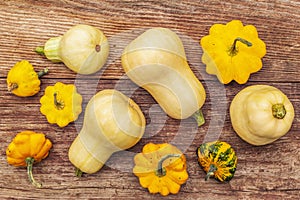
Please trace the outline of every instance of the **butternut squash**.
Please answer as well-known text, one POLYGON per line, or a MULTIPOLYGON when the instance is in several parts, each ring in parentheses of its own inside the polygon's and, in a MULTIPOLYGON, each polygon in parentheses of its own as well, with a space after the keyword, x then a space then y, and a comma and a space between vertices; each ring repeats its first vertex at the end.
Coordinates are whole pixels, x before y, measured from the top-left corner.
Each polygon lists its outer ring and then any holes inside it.
MULTIPOLYGON (((177 119, 184 119, 190 117, 201 108, 205 101, 206 95, 204 87, 191 70, 187 61, 183 45, 177 34, 169 29, 165 28, 154 28, 146 31, 130 43, 124 50, 121 58, 123 67, 128 77, 134 82, 149 92, 167 114, 171 117, 177 119)), ((203 119, 200 123, 204 123, 203 119)))
POLYGON ((73 165, 77 168, 78 176, 80 176, 81 172, 90 173, 94 173, 101 169, 105 163, 114 152, 124 150, 133 146, 137 143, 144 134, 145 126, 145 117, 137 104, 133 100, 116 90, 102 90, 92 97, 86 108, 85 113, 83 126, 79 134, 73 142, 69 150, 69 159, 73 165))

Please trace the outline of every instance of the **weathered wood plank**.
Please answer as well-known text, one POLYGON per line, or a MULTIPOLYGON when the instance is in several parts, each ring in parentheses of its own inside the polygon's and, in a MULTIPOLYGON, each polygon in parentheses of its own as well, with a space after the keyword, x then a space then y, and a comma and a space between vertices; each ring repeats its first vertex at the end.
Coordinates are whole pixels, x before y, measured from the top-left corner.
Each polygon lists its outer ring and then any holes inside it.
MULTIPOLYGON (((234 196, 248 193, 252 195, 256 193, 272 194, 277 198, 281 198, 289 192, 291 196, 296 195, 299 189, 300 179, 299 167, 300 155, 298 146, 300 139, 297 133, 300 123, 296 120, 291 131, 272 145, 261 147, 254 147, 243 142, 233 131, 230 124, 229 115, 225 116, 224 122, 220 124, 220 139, 231 143, 238 153, 239 159, 238 169, 233 180, 228 184, 221 184, 212 180, 208 182, 204 182, 204 174, 197 163, 195 152, 196 148, 207 136, 212 118, 221 118, 220 116, 226 114, 218 111, 223 111, 219 104, 215 105, 209 98, 203 109, 207 121, 207 125, 196 130, 194 121, 189 119, 181 121, 170 119, 157 109, 149 115, 147 110, 157 103, 143 89, 137 89, 131 97, 139 103, 148 120, 148 126, 143 139, 136 146, 125 152, 115 154, 101 171, 92 175, 86 175, 79 180, 74 177, 74 170, 67 157, 67 149, 76 136, 82 125, 83 116, 75 123, 71 124, 62 130, 55 125, 49 125, 39 111, 38 101, 43 91, 33 98, 22 101, 17 97, 7 94, 2 102, 10 102, 7 106, 0 108, 6 117, 1 119, 1 131, 4 136, 0 139, 3 149, 17 132, 28 128, 46 133, 55 145, 46 161, 36 165, 35 175, 44 183, 45 190, 36 190, 31 187, 23 187, 28 184, 24 170, 12 167, 7 164, 2 164, 1 169, 5 172, 4 179, 0 179, 0 184, 4 185, 7 179, 15 180, 22 176, 21 181, 10 183, 14 185, 4 187, 8 190, 19 187, 19 193, 25 196, 34 191, 35 195, 60 194, 63 190, 68 197, 80 197, 80 191, 91 196, 107 189, 106 197, 125 197, 132 192, 136 195, 145 195, 145 190, 139 188, 137 180, 131 172, 132 166, 132 160, 134 153, 139 152, 144 144, 151 142, 161 143, 166 141, 176 143, 176 138, 180 138, 178 146, 185 150, 188 161, 189 180, 178 197, 190 196, 199 198, 210 193, 212 189, 217 187, 211 197, 222 196, 222 191, 228 191, 234 196), (211 113, 212 106, 217 112, 211 113), (19 114, 16 120, 16 110, 19 114), (116 183, 116 180, 122 181, 116 183)), ((298 98, 300 90, 294 90, 299 87, 299 83, 282 83, 275 86, 289 93, 289 97, 296 108, 300 105, 298 98)), ((81 80, 82 90, 78 90, 85 95, 85 105, 89 99, 88 96, 92 95, 94 91, 87 87, 89 80, 81 80)), ((97 91, 114 86, 119 80, 101 80, 97 86, 97 91)), ((225 88, 227 104, 240 89, 236 85, 235 89, 225 88)), ((58 80, 46 79, 43 83, 42 91, 48 85, 54 84, 58 80)), ((129 94, 131 89, 136 89, 133 84, 129 84, 123 88, 123 92, 129 94)), ((216 88, 214 82, 205 82, 207 87, 216 88)), ((1 84, 1 92, 5 92, 4 84, 1 84)), ((72 83, 73 80, 67 80, 66 83, 72 83)), ((2 154, 3 162, 6 155, 2 154)), ((218 93, 220 98, 223 97, 218 93)))
POLYGON ((131 172, 133 165, 132 157, 148 142, 171 142, 183 150, 187 157, 188 171, 190 177, 178 195, 169 195, 167 199, 298 199, 300 190, 300 138, 299 134, 300 80, 299 70, 300 40, 300 3, 296 0, 281 0, 241 1, 229 0, 225 2, 214 0, 187 1, 160 0, 140 1, 132 0, 124 1, 52 0, 44 1, 5 0, 0 2, 0 134, 0 177, 0 199, 95 199, 104 198, 127 199, 158 199, 160 195, 151 195, 139 185, 138 180, 131 172), (74 168, 68 160, 68 148, 81 129, 84 117, 83 112, 77 121, 64 128, 49 124, 39 110, 39 100, 48 85, 53 85, 58 81, 75 84, 83 97, 83 108, 97 91, 114 88, 119 90, 133 99, 139 104, 147 119, 147 127, 144 137, 137 145, 126 151, 114 154, 102 169, 95 174, 85 175, 79 179, 74 176, 74 168), (192 69, 204 85, 207 92, 207 100, 203 108, 207 124, 197 129, 193 120, 174 120, 164 114, 151 96, 144 90, 133 84, 126 76, 121 66, 120 57, 125 46, 146 28, 159 26, 168 27, 177 32, 181 38, 185 47, 188 61, 192 69), (264 66, 262 70, 252 75, 248 83, 244 85, 233 83, 223 86, 216 81, 215 77, 206 74, 205 67, 201 62, 202 51, 199 45, 200 38, 208 33, 209 27, 215 23, 226 23, 233 19, 240 19, 246 24, 256 25, 260 37, 267 43, 267 54, 263 59, 264 66), (296 110, 294 123, 289 133, 272 144, 260 147, 251 146, 240 139, 232 129, 229 116, 229 105, 234 96, 243 88, 254 84, 268 84, 279 88, 289 97, 296 110), (41 46, 48 38, 63 34, 72 24, 85 23, 101 28, 109 38, 111 48, 109 60, 102 70, 95 74, 87 76, 77 75, 62 64, 53 63, 32 51, 37 46, 41 46), (52 140, 54 145, 47 159, 35 165, 34 170, 35 178, 44 184, 43 189, 36 189, 29 185, 25 168, 16 168, 7 164, 5 152, 6 147, 17 132, 28 129, 43 132, 52 140), (231 143, 238 155, 238 166, 235 176, 230 183, 223 184, 213 180, 204 181, 204 173, 198 164, 195 152, 196 148, 204 141, 216 138, 231 143), (9 69, 19 60, 28 59, 38 71, 47 66, 51 72, 42 79, 41 91, 35 97, 21 98, 8 93, 6 89, 6 76, 9 69))
POLYGON ((104 31, 110 39, 111 49, 109 64, 116 63, 116 65, 108 66, 106 73, 107 77, 118 78, 123 75, 123 71, 120 67, 119 57, 126 43, 130 42, 129 35, 132 39, 139 34, 128 30, 133 29, 138 30, 156 26, 161 26, 171 28, 192 40, 194 44, 184 44, 187 51, 196 49, 200 51, 189 55, 189 60, 200 65, 201 47, 197 46, 201 37, 207 34, 209 27, 215 23, 225 23, 233 19, 240 19, 246 24, 256 25, 260 36, 266 43, 268 52, 264 59, 264 67, 260 72, 252 76, 253 81, 298 81, 300 76, 297 72, 300 60, 290 55, 299 55, 300 51, 299 41, 300 31, 298 10, 299 4, 295 1, 286 2, 282 1, 274 2, 265 1, 255 2, 223 3, 214 1, 204 1, 203 4, 189 2, 185 3, 174 1, 170 4, 157 1, 152 1, 144 3, 134 1, 122 4, 109 2, 105 3, 99 3, 67 1, 55 1, 35 3, 35 10, 31 7, 30 1, 15 3, 4 1, 0 9, 1 23, 0 30, 2 34, 0 51, 2 56, 0 62, 2 68, 0 76, 4 77, 11 66, 21 59, 28 59, 38 67, 47 67, 52 68, 52 78, 73 78, 77 76, 61 64, 54 65, 49 61, 33 52, 34 47, 42 45, 51 37, 61 35, 73 25, 79 23, 85 23, 94 25, 104 31), (284 18, 290 18, 289 23, 285 23, 284 18), (251 7, 255 5, 255 9, 246 9, 251 7), (210 12, 214 12, 214 16, 210 16, 210 12), (46 7, 51 4, 51 10, 46 7), (289 77, 290 72, 295 75, 289 77), (273 13, 274 9, 279 10, 273 13), (46 13, 43 8, 47 8, 46 13))

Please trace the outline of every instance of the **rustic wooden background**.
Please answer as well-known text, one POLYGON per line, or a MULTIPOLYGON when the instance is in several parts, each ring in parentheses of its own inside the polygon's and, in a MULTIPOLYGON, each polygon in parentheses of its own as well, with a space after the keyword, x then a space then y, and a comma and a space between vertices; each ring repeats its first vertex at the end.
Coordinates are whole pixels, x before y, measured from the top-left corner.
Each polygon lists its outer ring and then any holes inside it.
POLYGON ((131 199, 154 199, 163 198, 159 195, 151 195, 139 185, 138 180, 131 172, 133 154, 141 151, 143 145, 149 142, 159 143, 166 142, 175 143, 184 150, 187 157, 189 178, 178 195, 169 195, 163 199, 299 199, 300 187, 300 138, 299 134, 300 124, 299 118, 300 96, 300 4, 299 0, 241 0, 237 1, 201 0, 178 1, 156 0, 145 1, 131 0, 107 0, 103 1, 73 0, 1 0, 0 5, 0 88, 1 95, 0 110, 1 117, 0 126, 0 199, 95 199, 100 198, 131 199), (49 124, 39 110, 39 100, 48 85, 53 85, 58 81, 76 84, 84 99, 83 108, 95 92, 108 88, 116 88, 128 95, 139 104, 147 119, 147 126, 145 136, 137 145, 127 151, 114 154, 108 162, 99 172, 79 178, 74 177, 74 168, 69 161, 67 154, 69 146, 80 130, 83 120, 83 112, 77 121, 64 128, 49 124), (203 108, 207 124, 197 129, 193 120, 188 119, 181 121, 172 119, 163 114, 151 96, 144 90, 134 85, 125 75, 120 63, 120 57, 123 47, 143 30, 153 27, 167 27, 175 31, 182 37, 191 68, 207 89, 207 100, 203 108), (240 85, 233 82, 224 87, 216 81, 214 76, 207 75, 200 59, 201 49, 198 45, 200 38, 207 34, 210 27, 216 23, 227 23, 233 19, 239 19, 245 24, 252 24, 256 26, 260 37, 267 45, 267 53, 263 60, 263 69, 251 76, 248 84, 240 85), (253 84, 269 84, 281 89, 290 99, 295 108, 296 116, 292 127, 288 134, 270 145, 255 147, 243 142, 233 131, 229 118, 228 107, 235 94, 245 87, 253 84), (109 39, 111 46, 110 57, 105 67, 98 73, 88 76, 78 76, 62 64, 55 64, 33 52, 34 47, 42 45, 48 39, 62 34, 72 26, 79 23, 92 25, 104 31, 109 39), (43 189, 36 189, 28 183, 26 170, 8 165, 6 161, 5 149, 16 133, 25 130, 32 130, 45 133, 54 143, 48 158, 34 166, 34 174, 36 179, 44 184, 43 189), (220 183, 212 179, 206 182, 203 180, 205 175, 198 165, 195 150, 203 141, 216 137, 231 144, 238 154, 238 166, 234 178, 228 183, 220 183), (24 59, 30 60, 37 71, 47 66, 51 72, 42 79, 41 91, 33 97, 25 98, 16 97, 7 92, 6 77, 8 70, 17 62, 24 59))

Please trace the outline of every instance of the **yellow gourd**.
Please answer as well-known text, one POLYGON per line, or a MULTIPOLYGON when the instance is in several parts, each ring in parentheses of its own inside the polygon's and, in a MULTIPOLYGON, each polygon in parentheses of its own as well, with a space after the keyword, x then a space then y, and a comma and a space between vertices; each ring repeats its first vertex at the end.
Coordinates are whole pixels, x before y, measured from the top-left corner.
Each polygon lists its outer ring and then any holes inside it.
MULTIPOLYGON (((171 117, 177 119, 184 119, 189 117, 198 112, 204 103, 206 96, 206 94, 203 86, 194 74, 190 68, 187 61, 183 45, 176 33, 166 28, 154 28, 148 30, 139 36, 128 45, 124 50, 121 58, 123 67, 128 77, 134 82, 148 91, 154 98, 165 112, 171 117)), ((198 121, 199 125, 204 124, 203 116, 198 121)))
POLYGON ((44 47, 40 47, 36 48, 36 52, 43 54, 50 60, 54 62, 62 62, 70 69, 80 74, 91 74, 96 72, 102 68, 106 61, 109 53, 109 46, 108 41, 106 37, 103 32, 96 28, 92 26, 80 24, 72 27, 62 36, 51 38, 45 43, 44 47))
POLYGON ((39 79, 42 76, 48 73, 48 69, 46 68, 40 72, 36 73, 32 65, 29 61, 25 60, 22 60, 14 65, 9 71, 7 77, 7 87, 9 92, 11 92, 16 95, 21 97, 25 97, 32 96, 36 94, 40 91, 40 85, 41 83, 39 79))
POLYGON ((133 169, 133 173, 137 176, 142 187, 147 188, 150 193, 159 193, 164 196, 166 196, 171 193, 172 194, 176 194, 179 192, 181 185, 185 183, 188 179, 188 175, 186 167, 186 159, 182 152, 176 147, 172 145, 167 143, 159 144, 147 143, 143 148, 142 152, 137 154, 134 158, 135 165, 133 169))
POLYGON ((56 123, 59 127, 63 127, 67 126, 71 122, 76 121, 78 117, 82 110, 82 96, 78 93, 75 85, 71 84, 66 84, 58 82, 53 86, 49 86, 46 88, 44 96, 41 97, 40 102, 41 103, 40 112, 45 115, 49 123, 54 124, 56 123))
POLYGON ((44 133, 38 133, 31 131, 23 131, 18 133, 9 145, 6 150, 7 160, 8 163, 14 166, 27 166, 27 170, 29 181, 35 186, 40 188, 42 185, 34 180, 32 173, 32 169, 34 162, 39 162, 48 156, 50 148, 52 147, 51 141, 45 137, 44 133))
POLYGON ((271 143, 278 139, 287 133, 291 127, 294 117, 294 110, 293 106, 285 94, 275 87, 267 85, 252 85, 254 86, 249 86, 240 91, 234 98, 230 106, 230 115, 233 128, 240 137, 247 142, 254 145, 263 145, 271 143))
POLYGON ((266 45, 258 36, 255 26, 251 25, 243 26, 242 22, 238 20, 233 20, 224 25, 222 24, 214 24, 209 31, 209 35, 203 37, 200 42, 203 50, 202 62, 206 65, 206 73, 216 75, 220 82, 224 84, 227 84, 233 80, 240 84, 246 83, 250 76, 250 74, 259 71, 262 67, 262 63, 261 59, 266 53, 266 45))
POLYGON ((145 117, 137 104, 133 100, 116 90, 102 90, 92 97, 86 108, 85 113, 83 126, 79 134, 73 142, 69 150, 69 160, 77 169, 77 175, 80 176, 81 172, 90 173, 94 173, 101 169, 110 156, 115 152, 127 149, 135 145, 140 139, 143 136, 145 128, 145 117))

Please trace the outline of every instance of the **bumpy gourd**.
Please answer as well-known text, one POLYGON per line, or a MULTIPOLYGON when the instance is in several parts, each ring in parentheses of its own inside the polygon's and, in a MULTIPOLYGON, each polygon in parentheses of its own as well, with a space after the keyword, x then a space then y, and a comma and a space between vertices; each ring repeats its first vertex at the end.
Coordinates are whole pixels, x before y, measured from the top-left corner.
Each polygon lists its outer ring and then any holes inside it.
POLYGON ((184 119, 190 117, 200 109, 204 103, 206 96, 206 94, 203 86, 194 74, 190 68, 187 61, 183 45, 176 33, 166 28, 154 28, 148 30, 139 36, 134 40, 125 48, 121 58, 123 67, 128 77, 134 82, 148 91, 154 98, 165 112, 171 117, 177 119, 184 119))
POLYGON ((27 170, 29 181, 35 186, 40 188, 42 185, 34 180, 32 173, 33 162, 39 162, 48 156, 50 148, 52 147, 51 141, 45 137, 44 133, 38 133, 31 131, 23 131, 18 133, 9 145, 6 150, 7 160, 8 163, 14 166, 27 166, 27 170))
POLYGON ((43 54, 50 60, 54 62, 62 62, 70 69, 80 74, 91 74, 96 72, 102 68, 106 61, 109 53, 109 46, 108 41, 106 37, 102 31, 92 26, 81 24, 74 26, 70 29, 62 36, 51 38, 45 43, 44 47, 38 47, 36 50, 37 53, 43 54))
POLYGON ((230 115, 233 128, 238 135, 245 141, 253 145, 263 145, 271 143, 278 139, 287 133, 291 127, 294 117, 294 109, 292 104, 286 95, 281 91, 273 86, 265 85, 252 85, 254 86, 249 86, 240 91, 234 98, 230 106, 230 115))
POLYGON ((182 184, 186 182, 188 178, 186 163, 186 159, 182 152, 178 148, 173 145, 167 143, 159 144, 148 143, 143 147, 142 152, 135 155, 134 160, 135 165, 133 169, 133 173, 137 176, 142 187, 147 188, 150 193, 159 193, 164 196, 170 194, 177 194, 180 189, 182 184))
POLYGON ((213 177, 218 180, 222 182, 225 181, 230 181, 233 177, 236 170, 237 162, 237 157, 233 148, 228 143, 220 141, 216 141, 212 142, 209 142, 201 144, 199 148, 197 150, 198 161, 200 165, 207 174, 206 175, 205 180, 207 180, 211 177, 213 177))
POLYGON ((86 108, 85 113, 83 126, 79 134, 73 142, 69 150, 69 159, 74 166, 75 164, 79 176, 81 172, 90 173, 94 173, 101 169, 110 156, 115 152, 127 149, 135 145, 140 139, 143 136, 145 128, 145 117, 137 104, 133 100, 116 90, 102 90, 92 97, 86 108))
POLYGON ((25 97, 32 96, 36 94, 40 91, 40 86, 41 82, 39 78, 44 75, 48 73, 48 69, 46 68, 40 72, 36 73, 32 65, 29 61, 25 60, 16 63, 9 71, 7 77, 7 88, 9 92, 11 92, 16 95, 21 97, 25 97))

